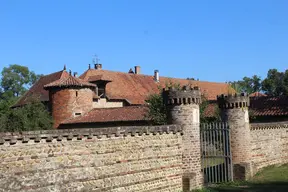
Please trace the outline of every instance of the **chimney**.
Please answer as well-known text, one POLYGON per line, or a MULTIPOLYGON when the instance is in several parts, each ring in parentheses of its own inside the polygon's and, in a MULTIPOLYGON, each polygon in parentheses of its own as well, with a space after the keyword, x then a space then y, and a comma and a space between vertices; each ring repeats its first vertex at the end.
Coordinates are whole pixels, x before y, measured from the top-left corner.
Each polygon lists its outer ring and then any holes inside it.
POLYGON ((156 70, 154 72, 154 80, 155 82, 159 82, 160 78, 159 80, 159 72, 160 71, 156 70))
POLYGON ((74 77, 78 77, 77 72, 74 72, 73 76, 74 74, 74 77))
POLYGON ((102 64, 94 64, 94 68, 98 70, 101 70, 102 68, 102 64))
POLYGON ((141 74, 141 67, 139 66, 135 66, 135 74, 141 74))
POLYGON ((128 73, 133 74, 134 74, 134 72, 131 67, 129 71, 128 72, 128 73))

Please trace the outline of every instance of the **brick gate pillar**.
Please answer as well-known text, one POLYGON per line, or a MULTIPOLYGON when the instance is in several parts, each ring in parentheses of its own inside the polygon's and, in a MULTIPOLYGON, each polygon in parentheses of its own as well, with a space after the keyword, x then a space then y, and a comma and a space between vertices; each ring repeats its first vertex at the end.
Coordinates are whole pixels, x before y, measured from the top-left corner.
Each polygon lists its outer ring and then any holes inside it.
POLYGON ((169 123, 174 124, 182 125, 183 131, 183 153, 182 157, 183 167, 183 191, 192 191, 190 190, 202 187, 203 183, 203 175, 201 171, 201 163, 200 140, 200 120, 199 105, 201 102, 201 93, 198 87, 192 88, 185 86, 180 90, 178 90, 171 88, 168 90, 163 90, 163 98, 165 103, 167 107, 169 123))
POLYGON ((218 104, 221 111, 221 117, 223 122, 228 122, 230 128, 231 148, 233 167, 233 172, 234 180, 245 180, 252 176, 251 153, 251 140, 249 120, 249 115, 248 111, 249 103, 249 97, 245 94, 235 94, 233 95, 225 95, 227 96, 222 95, 217 97, 218 104))

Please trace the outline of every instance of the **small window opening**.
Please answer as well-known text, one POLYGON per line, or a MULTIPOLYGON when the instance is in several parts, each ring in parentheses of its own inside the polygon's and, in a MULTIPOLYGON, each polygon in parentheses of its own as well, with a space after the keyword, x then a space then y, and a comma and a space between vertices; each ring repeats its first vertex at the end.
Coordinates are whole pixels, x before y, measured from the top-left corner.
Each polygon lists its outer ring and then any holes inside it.
POLYGON ((76 97, 78 97, 78 91, 76 91, 76 97))
POLYGON ((81 114, 82 113, 79 112, 75 113, 75 116, 80 116, 81 114))

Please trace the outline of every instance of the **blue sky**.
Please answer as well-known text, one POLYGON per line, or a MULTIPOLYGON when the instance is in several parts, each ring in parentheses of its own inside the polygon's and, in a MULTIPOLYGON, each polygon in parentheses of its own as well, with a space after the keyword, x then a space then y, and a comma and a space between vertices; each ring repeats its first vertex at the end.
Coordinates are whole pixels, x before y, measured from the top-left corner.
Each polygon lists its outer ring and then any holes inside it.
POLYGON ((288 1, 284 0, 238 0, 196 1, 190 0, 184 1, 154 0, 54 0, 0 0, 0 67, 15 63, 27 66, 37 73, 47 74, 62 69, 65 63, 70 70, 80 73, 84 72, 92 61, 92 56, 96 53, 99 57, 104 69, 127 72, 133 66, 140 65, 144 74, 152 74, 155 69, 160 70, 160 75, 184 78, 193 77, 202 80, 221 82, 240 79, 244 76, 251 76, 255 74, 265 77, 268 69, 273 68, 283 71, 287 68, 288 58, 288 1))

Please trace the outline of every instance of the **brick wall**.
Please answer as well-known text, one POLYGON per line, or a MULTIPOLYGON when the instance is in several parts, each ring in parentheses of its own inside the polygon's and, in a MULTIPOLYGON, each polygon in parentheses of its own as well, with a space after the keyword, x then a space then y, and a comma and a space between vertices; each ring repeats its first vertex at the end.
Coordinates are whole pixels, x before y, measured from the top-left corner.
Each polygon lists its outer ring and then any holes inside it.
POLYGON ((278 123, 256 123, 250 124, 251 134, 252 139, 251 143, 252 149, 252 159, 254 170, 254 172, 266 166, 278 164, 288 163, 288 122, 284 122, 282 123, 278 122, 278 123))
POLYGON ((229 122, 229 125, 231 130, 230 135, 231 133, 231 146, 233 163, 236 164, 245 162, 249 162, 251 158, 250 149, 251 151, 251 137, 249 127, 249 117, 247 118, 248 113, 248 109, 246 108, 234 108, 232 109, 226 109, 222 110, 222 120, 225 122, 229 122))
POLYGON ((0 191, 28 191, 32 192, 41 191, 100 191, 129 192, 142 191, 173 192, 182 190, 182 142, 181 127, 174 125, 168 126, 146 127, 130 127, 87 129, 53 130, 49 131, 27 132, 21 134, 13 133, 0 133, 0 191))
POLYGON ((52 90, 50 93, 50 99, 52 102, 52 112, 54 123, 54 127, 57 128, 61 122, 70 118, 76 117, 75 116, 76 112, 77 113, 82 115, 91 110, 93 106, 92 107, 93 101, 93 92, 92 90, 88 88, 83 89, 73 89, 72 88, 68 89, 52 90))
POLYGON ((189 185, 186 185, 185 191, 188 191, 188 187, 194 188, 198 188, 202 187, 203 183, 203 175, 201 171, 201 163, 200 140, 200 127, 199 120, 200 122, 199 109, 199 105, 195 104, 189 104, 185 105, 177 105, 169 106, 170 115, 169 116, 169 121, 174 124, 182 125, 184 135, 183 136, 183 167, 184 177, 187 177, 187 183, 189 179, 189 185))

